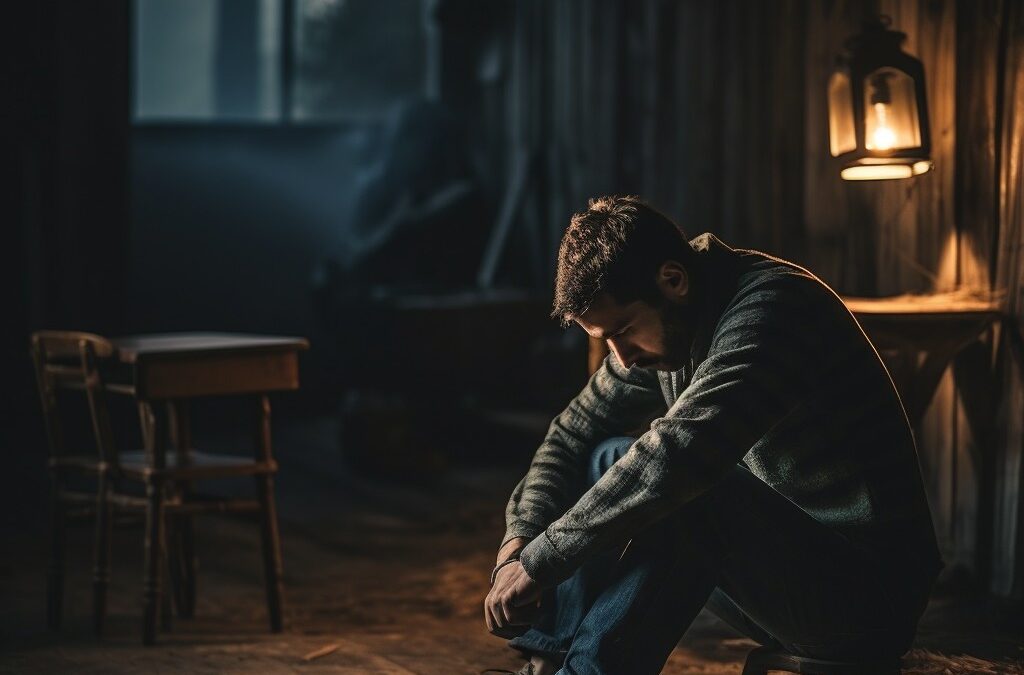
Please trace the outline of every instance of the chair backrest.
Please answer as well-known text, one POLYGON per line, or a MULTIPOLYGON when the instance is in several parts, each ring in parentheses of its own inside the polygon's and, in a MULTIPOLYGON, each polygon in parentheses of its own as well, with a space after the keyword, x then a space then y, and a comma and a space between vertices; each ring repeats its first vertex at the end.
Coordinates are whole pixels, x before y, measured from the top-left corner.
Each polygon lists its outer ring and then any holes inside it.
MULTIPOLYGON (((98 335, 83 332, 45 330, 34 332, 31 337, 31 348, 51 455, 56 458, 65 454, 63 427, 58 406, 58 391, 63 390, 75 390, 84 392, 87 399, 93 433, 101 462, 117 464, 117 457, 106 399, 107 389, 99 365, 102 360, 111 357, 115 351, 109 340, 98 335)), ((131 393, 126 390, 119 393, 131 393)))

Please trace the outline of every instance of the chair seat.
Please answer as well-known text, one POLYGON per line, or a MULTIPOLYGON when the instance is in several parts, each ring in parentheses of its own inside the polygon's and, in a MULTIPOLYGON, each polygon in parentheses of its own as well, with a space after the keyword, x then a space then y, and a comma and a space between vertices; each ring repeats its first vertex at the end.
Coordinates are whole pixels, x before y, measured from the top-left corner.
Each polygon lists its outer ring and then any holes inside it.
MULTIPOLYGON (((277 466, 276 461, 258 461, 245 456, 207 453, 193 450, 188 453, 187 464, 180 461, 179 453, 175 451, 168 452, 166 458, 166 466, 160 469, 151 468, 144 449, 119 453, 118 458, 120 473, 125 477, 143 480, 155 475, 173 479, 203 479, 224 477, 267 474, 276 472, 277 466)), ((51 460, 51 466, 55 468, 72 468, 92 473, 99 472, 104 465, 91 457, 75 456, 65 456, 51 460)))
POLYGON ((899 675, 901 671, 901 659, 897 658, 884 661, 849 662, 845 661, 832 661, 798 656, 769 647, 757 647, 748 654, 742 675, 766 675, 771 671, 778 671, 808 675, 899 675))

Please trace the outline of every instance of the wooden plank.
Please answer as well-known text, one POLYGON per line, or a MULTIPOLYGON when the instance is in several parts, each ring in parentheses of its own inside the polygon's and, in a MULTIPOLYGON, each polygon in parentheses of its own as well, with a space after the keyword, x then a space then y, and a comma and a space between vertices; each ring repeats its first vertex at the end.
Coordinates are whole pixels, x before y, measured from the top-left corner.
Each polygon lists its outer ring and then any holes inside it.
POLYGON ((999 28, 1003 0, 988 0, 984 2, 961 0, 957 4, 956 20, 957 24, 956 137, 956 167, 957 177, 954 194, 956 219, 959 226, 959 278, 962 284, 972 288, 990 288, 990 267, 993 242, 998 235, 998 179, 996 161, 996 102, 999 56, 999 28))
MULTIPOLYGON (((930 182, 931 176, 896 180, 869 181, 863 186, 874 216, 875 227, 874 256, 876 263, 875 277, 876 293, 883 295, 912 291, 926 291, 931 289, 931 279, 923 275, 913 266, 917 239, 917 215, 921 198, 920 189, 924 181, 930 182)), ((917 48, 919 1, 882 0, 879 4, 879 12, 892 18, 891 29, 905 33, 907 37, 902 47, 904 51, 922 60, 917 48)), ((929 73, 932 69, 928 63, 923 63, 925 72, 929 73)), ((930 230, 920 236, 930 236, 930 230)), ((856 185, 851 188, 861 191, 856 185)), ((931 88, 932 82, 926 84, 931 88)))
POLYGON ((956 65, 955 48, 956 40, 955 3, 951 0, 921 2, 914 38, 916 53, 923 63, 925 73, 931 134, 933 170, 917 178, 916 219, 906 236, 907 254, 913 259, 905 261, 906 290, 925 288, 938 292, 952 290, 956 280, 955 268, 956 234, 952 195, 954 190, 956 113, 955 109, 956 65))
POLYGON ((874 187, 870 185, 854 185, 842 180, 828 150, 828 117, 826 93, 829 77, 845 40, 860 30, 863 18, 874 8, 873 3, 852 0, 830 3, 811 2, 808 9, 805 84, 805 160, 804 214, 809 240, 809 263, 818 275, 840 292, 868 296, 877 294, 874 231, 877 219, 873 206, 874 187))
POLYGON ((998 594, 1024 601, 1024 340, 1020 339, 1024 332, 1024 10, 1019 2, 1010 2, 1005 8, 1003 30, 1005 49, 1002 53, 1002 103, 999 144, 999 232, 996 265, 996 287, 1006 291, 1008 317, 1002 329, 1003 341, 998 363, 1003 367, 1000 402, 997 414, 997 476, 994 533, 996 544, 993 558, 992 589, 998 594))

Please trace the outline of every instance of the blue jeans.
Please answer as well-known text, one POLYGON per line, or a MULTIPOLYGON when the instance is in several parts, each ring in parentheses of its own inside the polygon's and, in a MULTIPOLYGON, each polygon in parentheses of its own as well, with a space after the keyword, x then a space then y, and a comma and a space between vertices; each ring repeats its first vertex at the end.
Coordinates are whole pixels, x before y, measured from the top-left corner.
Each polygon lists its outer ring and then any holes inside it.
MULTIPOLYGON (((930 580, 911 594, 885 579, 883 567, 832 528, 818 522, 739 464, 711 490, 630 539, 589 559, 572 577, 541 595, 541 614, 528 631, 508 644, 528 655, 536 652, 564 660, 559 675, 619 674, 639 675, 659 673, 671 652, 703 606, 726 623, 761 644, 781 648, 795 654, 826 659, 862 660, 900 656, 909 648, 931 584, 930 580)), ((601 443, 590 457, 589 480, 593 483, 628 450, 634 439, 620 436, 601 443)))

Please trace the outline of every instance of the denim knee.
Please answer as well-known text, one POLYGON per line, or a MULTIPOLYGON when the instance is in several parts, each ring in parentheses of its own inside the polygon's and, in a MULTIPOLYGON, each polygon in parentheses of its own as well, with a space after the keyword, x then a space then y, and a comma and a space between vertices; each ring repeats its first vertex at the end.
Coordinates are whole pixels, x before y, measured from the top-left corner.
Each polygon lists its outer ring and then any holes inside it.
POLYGON ((590 455, 587 477, 590 485, 596 483, 600 478, 629 448, 636 439, 631 437, 621 436, 607 439, 596 446, 590 455))

